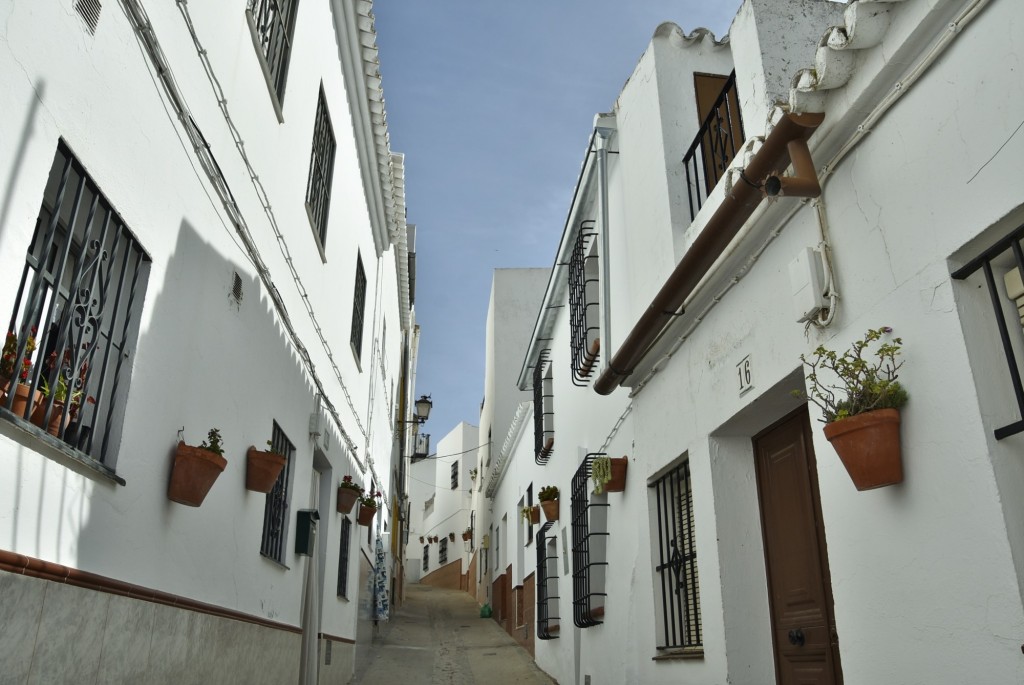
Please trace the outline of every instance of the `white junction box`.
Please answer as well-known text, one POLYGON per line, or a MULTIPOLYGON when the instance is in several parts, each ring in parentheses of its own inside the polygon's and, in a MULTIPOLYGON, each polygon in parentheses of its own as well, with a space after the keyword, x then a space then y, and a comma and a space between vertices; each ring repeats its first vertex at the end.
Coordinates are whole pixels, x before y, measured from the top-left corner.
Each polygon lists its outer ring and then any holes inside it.
POLYGON ((823 309, 827 308, 827 301, 825 297, 825 284, 824 271, 820 251, 807 247, 800 250, 795 259, 789 263, 789 273, 792 294, 796 308, 798 322, 804 322, 813 318, 823 309))

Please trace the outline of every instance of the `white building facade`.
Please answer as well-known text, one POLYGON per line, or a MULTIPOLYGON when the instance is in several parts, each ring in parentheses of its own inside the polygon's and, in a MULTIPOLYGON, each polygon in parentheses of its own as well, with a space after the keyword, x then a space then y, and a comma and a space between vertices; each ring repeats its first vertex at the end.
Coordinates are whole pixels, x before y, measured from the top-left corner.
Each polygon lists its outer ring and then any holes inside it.
POLYGON ((17 391, 9 386, 0 417, 0 592, 0 654, 11 682, 348 682, 387 603, 391 574, 401 572, 387 536, 400 519, 402 442, 395 426, 410 415, 416 339, 402 157, 389 149, 370 2, 237 1, 208 5, 123 3, 6 4, 0 14, 10 34, 0 47, 0 81, 6 94, 0 145, 0 310, 9 314, 8 355, 23 358, 28 408, 16 412, 17 391), (179 440, 197 447, 211 429, 220 430, 226 463, 198 508, 168 498, 179 440), (287 460, 269 495, 246 489, 247 449, 268 443, 287 460), (336 489, 344 476, 384 495, 367 528, 336 508, 336 489))
POLYGON ((1024 98, 1010 54, 1021 41, 1022 9, 1013 2, 829 2, 746 0, 726 39, 662 24, 609 113, 596 116, 574 199, 518 379, 519 391, 533 391, 533 409, 509 435, 508 463, 482 483, 493 507, 492 568, 536 589, 533 621, 520 616, 515 598, 494 597, 495 613, 511 633, 524 627, 539 665, 561 683, 893 683, 1015 682, 1021 678, 1023 532, 1020 525, 1024 341, 1020 312, 1024 205, 1019 127, 1024 98), (911 396, 901 413, 902 483, 859 492, 820 429, 818 410, 792 394, 808 388, 801 357, 821 344, 840 350, 883 325, 904 341, 900 378, 911 396), (517 518, 522 501, 548 484, 561 489, 559 520, 529 528, 517 518), (625 491, 594 494, 590 471, 596 457, 627 458, 625 491))

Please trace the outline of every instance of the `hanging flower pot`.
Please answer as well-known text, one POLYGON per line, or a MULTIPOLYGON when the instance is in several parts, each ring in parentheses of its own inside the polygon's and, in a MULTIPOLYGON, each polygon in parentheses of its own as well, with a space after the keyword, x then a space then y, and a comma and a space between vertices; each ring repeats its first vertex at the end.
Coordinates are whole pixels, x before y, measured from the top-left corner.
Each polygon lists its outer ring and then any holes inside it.
POLYGON ((376 496, 370 496, 364 495, 360 500, 357 518, 357 524, 365 526, 370 526, 378 510, 378 506, 376 496))
POLYGON ((595 458, 592 464, 592 477, 595 483, 594 494, 600 494, 604 492, 621 492, 625 491, 628 457, 615 458, 601 457, 595 458))
POLYGON ((462 539, 467 542, 472 540, 472 530, 471 528, 467 528, 462 534, 462 539))
POLYGON ((354 483, 351 475, 345 475, 337 491, 337 504, 336 506, 338 513, 349 514, 352 510, 355 504, 363 495, 363 488, 354 483))
POLYGON ((539 503, 544 513, 545 517, 548 521, 557 521, 559 517, 559 500, 557 499, 543 500, 539 503))
POLYGON ((251 491, 262 493, 269 493, 274 487, 286 463, 286 457, 274 451, 258 451, 254 446, 250 446, 247 453, 246 488, 251 491))
POLYGON ((455 536, 454 532, 450 532, 448 535, 449 540, 450 542, 454 542, 455 540, 455 536))
POLYGON ((189 506, 197 507, 201 505, 213 484, 226 467, 227 461, 222 457, 223 451, 219 431, 211 428, 209 434, 210 444, 204 441, 200 447, 187 446, 183 441, 178 444, 168 490, 168 499, 189 506))
POLYGON ((532 506, 524 506, 520 511, 521 515, 526 522, 531 525, 540 524, 540 511, 539 506, 534 505, 532 506))
POLYGON ((890 408, 866 412, 826 424, 824 428, 824 434, 836 451, 858 491, 862 491, 900 483, 903 479, 900 440, 900 410, 890 408))
POLYGON ((425 541, 425 540, 424 536, 419 536, 419 541, 422 545, 425 541))

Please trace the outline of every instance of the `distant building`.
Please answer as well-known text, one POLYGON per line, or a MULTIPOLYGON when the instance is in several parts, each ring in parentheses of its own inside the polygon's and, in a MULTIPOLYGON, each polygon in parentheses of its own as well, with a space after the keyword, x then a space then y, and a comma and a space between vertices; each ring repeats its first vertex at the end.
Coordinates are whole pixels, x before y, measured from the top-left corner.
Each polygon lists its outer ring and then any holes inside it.
POLYGON ((1024 520, 1024 394, 1021 390, 1024 198, 1020 189, 1024 92, 1011 58, 1023 39, 1024 11, 1018 3, 973 1, 828 3, 811 0, 745 0, 726 39, 661 24, 609 113, 597 115, 563 233, 514 388, 496 387, 507 407, 531 392, 533 405, 495 432, 476 515, 489 517, 486 567, 495 619, 535 653, 537 663, 561 683, 905 683, 1017 682, 1022 676, 1024 520), (882 325, 904 341, 899 376, 911 396, 900 412, 903 481, 880 489, 858 491, 817 421, 822 412, 793 394, 809 387, 802 359, 820 344, 840 351, 882 325), (593 464, 604 456, 627 461, 624 491, 594 493, 593 464), (558 520, 532 524, 518 515, 550 484, 560 488, 558 520))
POLYGON ((406 225, 403 157, 390 151, 370 2, 251 1, 227 4, 80 1, 56 4, 9 3, 0 12, 8 35, 0 47, 0 76, 5 104, 0 115, 0 308, 9 316, 0 422, 0 590, 4 677, 12 682, 345 682, 352 674, 376 619, 398 595, 403 570, 397 541, 404 533, 406 432, 416 355, 412 229, 406 225), (197 461, 215 480, 203 500, 181 492, 190 482, 176 445, 199 446, 212 428, 220 431, 227 466, 208 455, 197 461), (365 528, 337 510, 337 489, 344 476, 383 496, 365 528), (269 449, 285 458, 269 494, 247 490, 248 448, 269 449))

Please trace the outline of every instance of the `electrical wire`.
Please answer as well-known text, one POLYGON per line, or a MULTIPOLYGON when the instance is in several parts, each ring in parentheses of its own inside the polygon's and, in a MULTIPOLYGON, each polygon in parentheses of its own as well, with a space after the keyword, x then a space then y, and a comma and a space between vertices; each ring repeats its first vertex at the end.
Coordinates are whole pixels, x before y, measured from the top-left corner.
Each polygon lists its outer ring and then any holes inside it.
MULTIPOLYGON (((457 456, 468 453, 486 446, 487 442, 476 447, 465 450, 461 452, 453 453, 442 455, 438 455, 435 453, 432 455, 428 455, 416 461, 420 461, 430 459, 440 459, 448 457, 457 456)), ((410 455, 405 458, 412 458, 410 455)))

